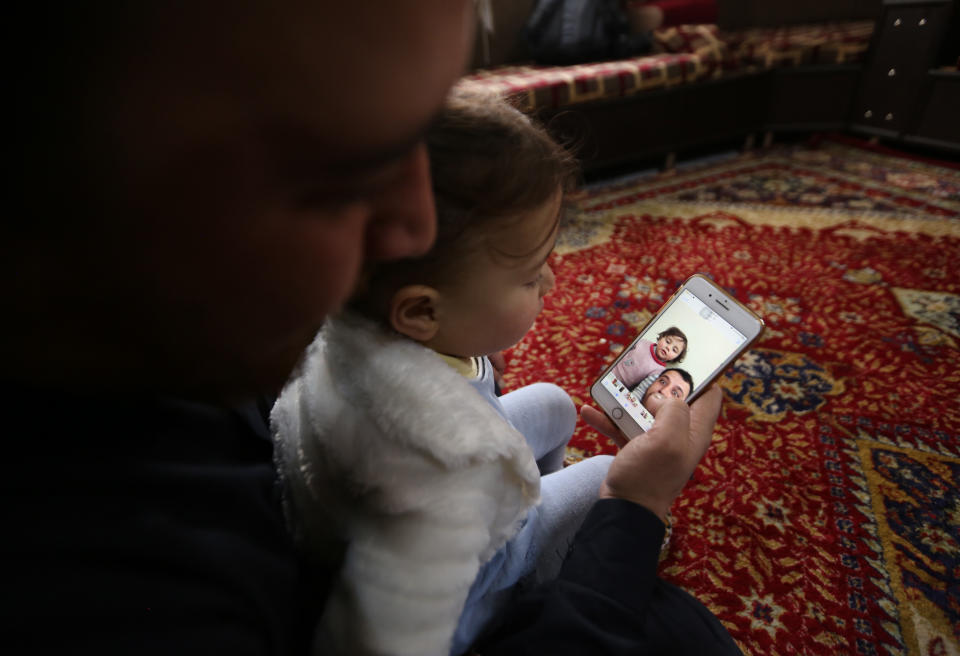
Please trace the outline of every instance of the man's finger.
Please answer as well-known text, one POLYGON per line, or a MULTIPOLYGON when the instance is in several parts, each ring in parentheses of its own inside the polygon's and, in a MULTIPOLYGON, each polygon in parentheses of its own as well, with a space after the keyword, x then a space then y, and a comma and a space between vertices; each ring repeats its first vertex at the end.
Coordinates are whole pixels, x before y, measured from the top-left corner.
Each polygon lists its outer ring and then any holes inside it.
POLYGON ((690 436, 700 456, 708 449, 712 439, 713 432, 720 410, 722 399, 722 392, 717 385, 711 385, 706 392, 691 404, 690 419, 690 436))
POLYGON ((656 418, 653 426, 647 435, 651 437, 658 435, 664 435, 666 439, 683 439, 689 432, 690 410, 686 403, 678 399, 671 398, 665 401, 657 411, 656 418))
POLYGON ((619 429, 605 414, 589 405, 582 405, 580 414, 585 423, 602 434, 614 440, 618 447, 622 447, 628 441, 619 429))

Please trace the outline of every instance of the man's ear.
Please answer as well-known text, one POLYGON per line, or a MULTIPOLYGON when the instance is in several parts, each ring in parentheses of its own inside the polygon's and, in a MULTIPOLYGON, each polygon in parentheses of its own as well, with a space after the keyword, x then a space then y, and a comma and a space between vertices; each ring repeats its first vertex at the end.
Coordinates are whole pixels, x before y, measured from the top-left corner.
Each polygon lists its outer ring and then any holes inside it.
POLYGON ((388 319, 391 326, 398 332, 418 342, 427 342, 435 336, 439 328, 437 309, 439 297, 439 292, 434 288, 423 285, 410 285, 401 288, 394 293, 390 303, 388 319))

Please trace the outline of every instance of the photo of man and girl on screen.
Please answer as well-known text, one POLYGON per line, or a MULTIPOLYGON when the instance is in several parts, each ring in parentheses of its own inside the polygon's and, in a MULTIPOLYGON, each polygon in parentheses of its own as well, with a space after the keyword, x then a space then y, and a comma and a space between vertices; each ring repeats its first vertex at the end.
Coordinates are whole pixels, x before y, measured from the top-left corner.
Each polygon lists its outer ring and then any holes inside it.
POLYGON ((747 338, 690 292, 685 289, 676 301, 641 333, 602 380, 602 384, 645 431, 651 427, 658 410, 669 397, 685 400, 706 381, 710 380, 715 372, 738 346, 747 338))

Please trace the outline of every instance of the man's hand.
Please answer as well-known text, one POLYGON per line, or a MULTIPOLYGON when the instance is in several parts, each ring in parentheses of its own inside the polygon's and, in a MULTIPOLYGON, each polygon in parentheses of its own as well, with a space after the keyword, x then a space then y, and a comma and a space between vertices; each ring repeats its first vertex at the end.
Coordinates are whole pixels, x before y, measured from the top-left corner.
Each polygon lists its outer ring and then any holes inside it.
POLYGON ((610 468, 600 491, 600 498, 618 498, 634 502, 651 510, 666 523, 667 514, 674 500, 680 493, 709 446, 722 399, 722 392, 715 384, 690 406, 682 401, 670 399, 661 407, 651 430, 624 444, 625 439, 615 425, 600 412, 587 405, 580 410, 584 421, 602 433, 614 439, 621 447, 610 468))

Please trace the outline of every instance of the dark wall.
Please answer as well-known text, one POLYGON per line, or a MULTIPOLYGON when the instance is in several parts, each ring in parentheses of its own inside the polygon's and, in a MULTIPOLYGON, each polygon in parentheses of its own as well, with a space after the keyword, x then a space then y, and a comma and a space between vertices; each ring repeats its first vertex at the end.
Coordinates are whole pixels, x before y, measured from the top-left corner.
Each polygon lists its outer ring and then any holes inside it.
POLYGON ((864 19, 875 19, 880 15, 881 0, 717 0, 719 26, 726 29, 783 25, 864 19))

